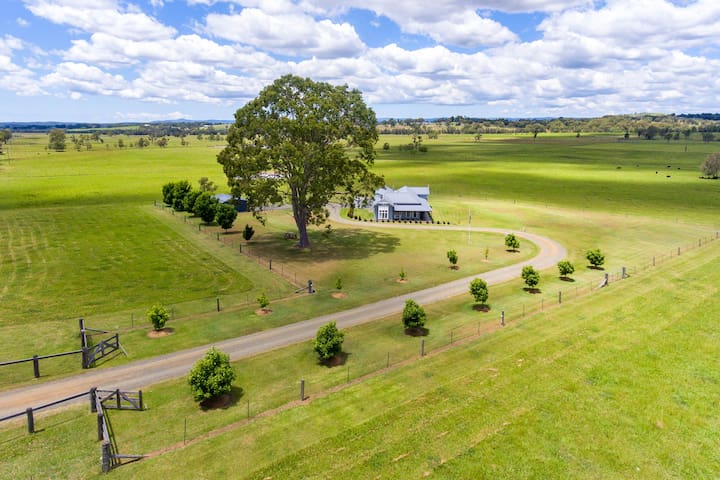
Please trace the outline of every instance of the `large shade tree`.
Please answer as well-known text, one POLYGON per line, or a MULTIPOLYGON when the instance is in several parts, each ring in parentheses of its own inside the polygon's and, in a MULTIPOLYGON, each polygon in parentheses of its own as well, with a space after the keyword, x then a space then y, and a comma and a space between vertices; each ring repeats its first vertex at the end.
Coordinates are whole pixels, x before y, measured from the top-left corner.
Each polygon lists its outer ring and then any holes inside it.
POLYGON ((278 203, 290 203, 299 234, 299 248, 310 247, 307 225, 320 225, 326 221, 328 214, 326 206, 335 198, 349 205, 359 196, 367 194, 382 185, 382 178, 370 171, 375 159, 374 145, 377 140, 376 117, 373 111, 365 105, 360 91, 287 74, 263 89, 258 96, 236 112, 234 124, 229 128, 228 145, 218 156, 234 195, 248 198, 248 207, 260 221, 264 207, 278 203))

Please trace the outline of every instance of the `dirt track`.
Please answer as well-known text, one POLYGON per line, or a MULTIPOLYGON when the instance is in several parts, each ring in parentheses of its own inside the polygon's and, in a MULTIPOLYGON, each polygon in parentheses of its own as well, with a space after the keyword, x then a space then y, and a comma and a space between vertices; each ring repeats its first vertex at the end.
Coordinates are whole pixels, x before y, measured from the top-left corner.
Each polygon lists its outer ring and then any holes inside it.
MULTIPOLYGON (((516 236, 534 242, 540 249, 537 256, 523 262, 477 275, 472 275, 449 283, 372 303, 351 309, 310 319, 305 321, 215 343, 213 345, 228 353, 232 360, 248 357, 277 348, 314 338, 319 326, 334 320, 339 328, 345 328, 380 319, 401 312, 407 299, 412 298, 421 304, 429 304, 467 293, 470 281, 477 277, 484 278, 489 285, 501 283, 518 277, 523 266, 532 264, 537 269, 552 267, 566 257, 566 251, 560 244, 550 239, 530 233, 515 231, 516 236)), ((197 347, 102 370, 90 370, 71 377, 6 391, 0 393, 0 417, 22 412, 28 407, 35 407, 53 400, 85 391, 91 388, 135 390, 166 380, 184 376, 211 345, 197 347)), ((468 227, 406 224, 372 224, 362 223, 363 228, 394 228, 468 231, 468 227)), ((506 234, 510 230, 491 228, 470 228, 474 232, 488 232, 506 234)), ((333 208, 332 221, 353 224, 354 222, 340 218, 333 208)))

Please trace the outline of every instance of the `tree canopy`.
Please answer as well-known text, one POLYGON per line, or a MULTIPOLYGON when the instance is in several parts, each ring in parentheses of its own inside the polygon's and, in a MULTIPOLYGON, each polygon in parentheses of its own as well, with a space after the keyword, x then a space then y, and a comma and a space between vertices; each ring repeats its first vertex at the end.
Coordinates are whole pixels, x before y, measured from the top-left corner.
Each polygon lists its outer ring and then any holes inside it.
POLYGON ((489 297, 488 287, 486 281, 481 278, 476 278, 471 281, 470 286, 470 293, 473 297, 476 303, 484 305, 489 297))
POLYGON ((711 178, 717 178, 720 171, 720 153, 712 153, 706 157, 705 161, 701 164, 701 169, 704 175, 711 178))
POLYGON ((189 374, 188 381, 192 391, 195 401, 200 401, 212 399, 231 391, 232 383, 235 378, 236 374, 230 363, 229 355, 213 347, 208 350, 203 358, 196 362, 189 374))
POLYGON ((357 196, 370 193, 383 184, 382 178, 370 171, 375 159, 374 145, 377 140, 376 117, 372 109, 366 106, 360 91, 287 74, 263 89, 258 96, 236 112, 234 124, 230 127, 227 138, 228 146, 217 155, 234 195, 247 197, 249 210, 260 220, 265 206, 278 203, 289 203, 292 207, 293 215, 299 234, 299 247, 305 248, 311 246, 306 226, 323 224, 329 215, 326 207, 333 198, 338 198, 347 204, 352 203, 357 196))
POLYGON ((321 360, 326 361, 341 353, 344 339, 344 333, 338 330, 335 322, 330 322, 320 327, 317 333, 316 338, 313 342, 313 349, 319 356, 321 360))
POLYGON ((415 329, 424 327, 426 320, 426 313, 423 308, 418 303, 411 299, 407 299, 402 314, 402 322, 406 329, 415 329))

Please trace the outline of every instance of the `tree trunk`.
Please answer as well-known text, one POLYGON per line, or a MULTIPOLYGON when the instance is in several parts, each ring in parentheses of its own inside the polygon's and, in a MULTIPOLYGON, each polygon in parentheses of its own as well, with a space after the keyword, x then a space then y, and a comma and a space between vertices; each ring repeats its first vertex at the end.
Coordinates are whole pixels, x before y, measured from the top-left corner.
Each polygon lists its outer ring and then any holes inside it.
POLYGON ((310 242, 307 229, 307 226, 305 222, 299 222, 296 218, 296 224, 298 229, 299 235, 299 241, 297 245, 300 248, 310 248, 310 242))
POLYGON ((299 200, 299 195, 293 192, 292 199, 293 216, 298 230, 299 241, 297 245, 300 248, 310 248, 310 242, 307 229, 308 215, 306 208, 299 200))

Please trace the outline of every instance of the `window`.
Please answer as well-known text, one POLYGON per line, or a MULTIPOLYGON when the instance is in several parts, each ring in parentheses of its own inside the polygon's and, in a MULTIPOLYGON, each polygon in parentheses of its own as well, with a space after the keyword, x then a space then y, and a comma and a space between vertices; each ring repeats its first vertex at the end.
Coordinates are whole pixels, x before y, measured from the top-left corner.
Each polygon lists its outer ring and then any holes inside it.
POLYGON ((388 220, 389 218, 389 207, 387 206, 378 206, 378 220, 388 220))

